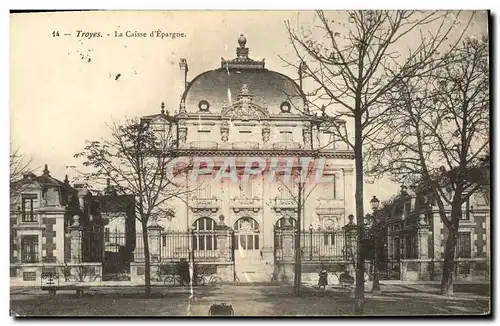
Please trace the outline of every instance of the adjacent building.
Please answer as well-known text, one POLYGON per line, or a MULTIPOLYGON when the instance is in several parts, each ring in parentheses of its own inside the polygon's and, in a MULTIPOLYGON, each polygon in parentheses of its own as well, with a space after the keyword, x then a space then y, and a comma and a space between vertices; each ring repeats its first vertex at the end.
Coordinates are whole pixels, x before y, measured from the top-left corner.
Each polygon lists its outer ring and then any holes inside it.
MULTIPOLYGON (((390 212, 385 221, 386 225, 386 238, 385 242, 383 275, 387 278, 395 278, 403 280, 441 280, 444 257, 444 250, 448 232, 442 221, 435 199, 427 192, 415 192, 402 187, 401 192, 394 199, 392 204, 383 211, 390 212)), ((491 268, 490 264, 491 246, 491 222, 489 194, 486 190, 473 193, 462 206, 462 216, 459 222, 457 242, 455 253, 455 262, 454 279, 465 280, 489 280, 491 268)), ((451 206, 445 206, 447 215, 451 213, 451 206)))

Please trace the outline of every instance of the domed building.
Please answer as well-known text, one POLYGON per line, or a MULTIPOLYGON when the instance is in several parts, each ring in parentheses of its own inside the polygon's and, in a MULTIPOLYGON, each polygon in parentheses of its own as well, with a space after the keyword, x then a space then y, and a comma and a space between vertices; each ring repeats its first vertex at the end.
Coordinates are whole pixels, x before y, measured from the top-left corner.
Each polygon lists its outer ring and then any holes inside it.
MULTIPOLYGON (((293 261, 292 233, 298 226, 299 208, 304 262, 345 261, 345 239, 342 229, 349 221, 348 216, 354 213, 354 154, 344 143, 334 139, 333 134, 322 122, 309 112, 305 95, 296 82, 290 77, 266 68, 264 60, 258 61, 250 59, 246 37, 240 35, 235 59, 222 59, 219 68, 201 73, 188 82, 188 62, 183 58, 179 64, 184 77, 185 89, 182 95, 178 112, 175 116, 178 139, 176 143, 178 158, 192 163, 195 178, 186 178, 186 187, 190 189, 185 198, 169 201, 168 205, 174 215, 154 221, 154 232, 158 232, 160 240, 152 256, 163 262, 187 258, 207 267, 224 279, 231 280, 236 276, 242 281, 267 281, 278 269, 282 275, 290 272, 293 261), (301 186, 295 177, 299 173, 306 173, 309 179, 301 186), (303 188, 302 200, 298 200, 298 188, 303 188), (316 182, 315 175, 329 182, 316 182), (304 162, 311 162, 308 173, 304 162), (291 177, 287 178, 287 171, 291 171, 291 177), (226 177, 217 178, 226 173, 226 177)), ((159 122, 172 118, 163 112, 159 115, 147 116, 142 119, 159 122)))

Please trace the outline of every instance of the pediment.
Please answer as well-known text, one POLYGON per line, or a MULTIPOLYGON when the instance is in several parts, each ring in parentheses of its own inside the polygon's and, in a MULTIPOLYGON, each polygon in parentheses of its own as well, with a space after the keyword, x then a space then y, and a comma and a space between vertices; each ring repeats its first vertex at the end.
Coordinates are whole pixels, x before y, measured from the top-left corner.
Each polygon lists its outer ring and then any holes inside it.
POLYGON ((243 84, 237 101, 230 106, 223 107, 221 114, 222 117, 233 120, 258 120, 266 118, 269 116, 267 108, 264 108, 260 106, 253 101, 253 97, 249 91, 247 84, 243 84))
POLYGON ((233 120, 258 120, 263 119, 268 117, 267 111, 263 108, 252 102, 248 103, 242 103, 240 100, 231 106, 224 108, 221 113, 221 117, 233 120))

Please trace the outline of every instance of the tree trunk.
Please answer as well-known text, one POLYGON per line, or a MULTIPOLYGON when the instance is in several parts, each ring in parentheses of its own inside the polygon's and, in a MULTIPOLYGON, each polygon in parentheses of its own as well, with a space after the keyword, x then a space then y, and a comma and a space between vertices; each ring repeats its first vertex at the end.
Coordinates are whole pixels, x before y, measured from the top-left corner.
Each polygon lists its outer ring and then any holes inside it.
MULTIPOLYGON (((299 179, 298 190, 298 201, 297 199, 298 204, 296 229, 295 240, 295 260, 294 281, 294 291, 296 296, 300 296, 301 276, 301 223, 302 201, 302 180, 299 179)), ((299 177, 301 179, 301 171, 299 177)), ((300 159, 299 164, 300 166, 300 159)))
POLYGON ((356 274, 355 303, 354 312, 357 314, 363 314, 364 296, 364 283, 365 261, 362 248, 362 244, 364 235, 364 221, 363 198, 363 146, 362 137, 361 114, 361 110, 357 109, 355 116, 355 143, 354 150, 355 158, 356 180, 355 200, 356 204, 356 220, 358 228, 357 251, 356 274))
POLYGON ((147 297, 151 295, 151 289, 150 262, 149 243, 148 239, 147 224, 142 222, 143 234, 144 253, 145 259, 145 289, 144 287, 145 292, 145 296, 147 297))
MULTIPOLYGON (((448 232, 445 246, 444 259, 443 271, 441 283, 441 294, 447 296, 453 296, 453 274, 454 266, 455 250, 457 241, 459 218, 462 212, 461 207, 461 201, 455 199, 452 204, 451 219, 450 225, 447 229, 448 232)), ((461 197, 461 194, 458 194, 459 198, 461 197)), ((457 193, 455 196, 457 197, 457 193)))

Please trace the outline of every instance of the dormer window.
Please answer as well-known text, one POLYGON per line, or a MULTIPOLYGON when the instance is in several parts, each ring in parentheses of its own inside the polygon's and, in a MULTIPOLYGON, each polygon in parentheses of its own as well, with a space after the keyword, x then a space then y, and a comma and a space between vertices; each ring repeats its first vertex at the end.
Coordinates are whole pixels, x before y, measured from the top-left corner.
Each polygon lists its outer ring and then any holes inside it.
POLYGON ((34 213, 34 209, 37 202, 37 195, 35 194, 23 194, 22 197, 21 213, 22 215, 22 222, 37 222, 36 216, 34 213))
POLYGON ((203 100, 201 101, 200 101, 198 106, 200 111, 204 112, 208 112, 210 107, 209 103, 207 102, 209 101, 203 100))

